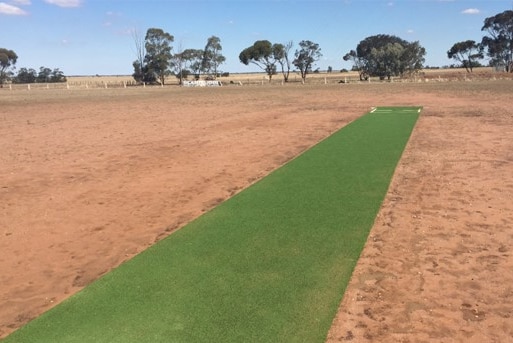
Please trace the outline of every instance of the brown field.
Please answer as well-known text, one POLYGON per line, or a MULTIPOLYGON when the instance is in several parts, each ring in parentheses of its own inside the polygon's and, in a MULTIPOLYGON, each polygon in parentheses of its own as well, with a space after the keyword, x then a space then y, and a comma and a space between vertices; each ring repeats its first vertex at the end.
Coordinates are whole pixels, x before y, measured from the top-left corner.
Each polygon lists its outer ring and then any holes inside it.
POLYGON ((327 341, 384 342, 513 342, 513 256, 511 246, 513 238, 513 80, 475 78, 469 82, 369 83, 339 84, 325 83, 191 89, 175 87, 136 87, 109 89, 63 89, 0 90, 0 314, 0 339, 128 259, 263 176, 377 105, 423 105, 424 109, 400 163, 329 334, 327 341))

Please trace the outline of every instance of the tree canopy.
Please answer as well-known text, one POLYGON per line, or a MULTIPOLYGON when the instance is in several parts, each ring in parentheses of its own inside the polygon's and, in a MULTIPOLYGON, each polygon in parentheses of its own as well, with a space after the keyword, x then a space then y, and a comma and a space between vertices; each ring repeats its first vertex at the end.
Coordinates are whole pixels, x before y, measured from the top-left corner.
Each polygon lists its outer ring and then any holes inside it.
POLYGON ((201 68, 201 63, 203 54, 203 50, 193 49, 187 49, 178 52, 173 55, 172 63, 175 75, 179 80, 181 85, 185 77, 186 79, 193 69, 193 64, 196 63, 198 70, 201 68))
POLYGON ((202 72, 209 75, 208 77, 216 78, 220 72, 219 67, 227 59, 221 54, 222 48, 220 38, 215 36, 209 37, 204 49, 182 49, 180 46, 175 54, 172 53, 173 48, 170 44, 174 42, 174 37, 170 34, 158 28, 150 28, 147 32, 144 41, 140 39, 136 30, 131 34, 134 40, 137 59, 133 63, 134 71, 133 76, 136 81, 140 82, 151 83, 157 82, 164 84, 167 75, 173 74, 179 79, 181 84, 184 78, 193 73, 198 79, 202 72))
POLYGON ((158 28, 150 28, 147 31, 144 41, 144 49, 142 43, 136 34, 133 36, 136 45, 137 55, 137 60, 133 62, 134 71, 133 76, 135 80, 139 82, 152 83, 158 80, 161 84, 165 84, 165 77, 169 74, 169 70, 171 65, 172 53, 171 54, 172 48, 171 44, 174 40, 174 37, 170 34, 158 28))
MULTIPOLYGON (((144 42, 136 40, 138 58, 134 63, 134 78, 139 81, 154 82, 158 80, 163 84, 165 76, 172 70, 180 80, 193 72, 198 79, 202 72, 215 79, 219 74, 219 66, 227 60, 221 53, 222 49, 219 37, 211 36, 203 49, 184 49, 173 55, 171 44, 175 38, 161 29, 152 28, 148 30, 144 42)), ((426 50, 418 41, 410 42, 393 35, 379 34, 362 39, 358 45, 343 56, 343 60, 353 62, 353 70, 360 72, 360 79, 366 79, 370 76, 376 76, 382 79, 398 76, 408 76, 421 70, 425 61, 426 50)), ((502 67, 509 72, 513 72, 513 10, 508 10, 486 19, 481 30, 488 34, 481 41, 467 40, 455 43, 447 52, 447 58, 459 61, 468 72, 472 72, 473 68, 480 65, 479 60, 483 59, 485 50, 490 60, 491 65, 502 67)), ((299 70, 304 83, 308 73, 313 72, 314 65, 322 56, 319 44, 306 40, 301 41, 292 61, 289 55, 293 45, 291 41, 287 44, 273 43, 267 40, 257 40, 250 46, 242 50, 239 55, 240 62, 246 65, 253 64, 265 71, 270 82, 279 64, 285 81, 288 81, 291 65, 299 70)), ((2 64, 2 76, 5 80, 6 59, 4 48, 0 57, 2 64)), ((334 69, 330 65, 329 72, 334 69)))
POLYGON ((203 59, 203 55, 204 51, 200 49, 187 49, 183 51, 183 56, 186 63, 186 68, 191 69, 189 70, 199 78, 203 70, 202 71, 203 59))
POLYGON ((356 50, 351 50, 351 51, 347 53, 343 56, 343 60, 346 61, 352 61, 353 63, 353 70, 355 70, 359 72, 360 80, 368 79, 368 75, 366 73, 364 66, 365 66, 364 62, 365 62, 363 58, 358 56, 356 50))
POLYGON ((4 83, 12 73, 11 69, 16 63, 18 57, 16 53, 12 50, 9 50, 4 48, 0 48, 0 85, 1 87, 4 83))
POLYGON ((31 68, 30 69, 24 68, 20 68, 14 80, 15 83, 35 83, 37 79, 37 71, 31 68))
POLYGON ((487 53, 491 60, 491 64, 497 66, 502 66, 507 72, 513 72, 513 10, 508 10, 494 16, 486 18, 483 26, 481 30, 487 32, 488 36, 483 37, 481 44, 487 49, 487 53))
POLYGON ((473 68, 477 63, 477 60, 484 57, 483 53, 483 49, 481 45, 472 40, 469 40, 455 43, 447 53, 448 58, 461 62, 463 66, 468 72, 472 72, 473 68))
POLYGON ((211 36, 208 40, 203 52, 202 61, 202 69, 214 79, 218 76, 218 66, 225 62, 226 58, 221 53, 222 49, 221 42, 220 38, 215 36, 211 36))
POLYGON ((318 61, 322 56, 321 50, 318 44, 308 40, 304 40, 299 43, 299 49, 295 53, 295 59, 293 63, 300 71, 303 82, 305 81, 308 73, 312 71, 312 68, 316 61, 318 61))
POLYGON ((425 60, 424 57, 426 53, 425 49, 417 42, 408 42, 396 36, 380 34, 368 37, 361 41, 357 46, 356 50, 352 50, 344 56, 344 60, 353 60, 355 67, 360 73, 360 75, 377 76, 382 79, 386 78, 390 79, 393 76, 401 76, 415 72, 421 69, 425 60))
POLYGON ((180 84, 182 84, 184 78, 193 73, 197 79, 203 73, 208 74, 207 78, 215 79, 220 72, 218 67, 227 60, 221 53, 222 48, 219 37, 211 36, 207 41, 207 43, 204 49, 187 49, 180 51, 173 55, 172 62, 175 75, 180 80, 180 84))
POLYGON ((283 53, 285 49, 283 45, 278 43, 274 44, 267 40, 258 40, 251 46, 243 50, 239 55, 240 62, 246 65, 253 63, 266 72, 270 82, 273 76, 276 72, 276 65, 283 56, 283 53))
POLYGON ((66 82, 66 78, 63 72, 59 68, 51 69, 43 66, 39 68, 39 72, 31 68, 30 69, 24 68, 20 68, 16 76, 13 80, 14 83, 49 83, 66 82))
POLYGON ((169 73, 170 62, 172 57, 172 48, 171 44, 174 40, 174 37, 161 29, 155 28, 149 28, 146 34, 145 43, 146 54, 145 59, 146 64, 149 73, 154 74, 161 84, 165 84, 165 78, 169 73))

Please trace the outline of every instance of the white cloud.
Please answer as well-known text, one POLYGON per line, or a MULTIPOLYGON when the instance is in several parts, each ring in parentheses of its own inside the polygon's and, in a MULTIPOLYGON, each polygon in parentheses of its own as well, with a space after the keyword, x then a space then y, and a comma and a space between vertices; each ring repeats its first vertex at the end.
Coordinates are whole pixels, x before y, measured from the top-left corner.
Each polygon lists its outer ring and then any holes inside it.
POLYGON ((469 15, 479 14, 480 12, 480 10, 475 8, 468 8, 470 9, 466 9, 461 12, 463 14, 471 14, 469 15))
POLYGON ((413 34, 414 32, 414 30, 412 29, 408 29, 407 32, 409 34, 413 34))
POLYGON ((133 39, 133 35, 134 29, 132 28, 124 28, 119 30, 118 31, 117 29, 116 34, 124 36, 131 36, 133 39))
POLYGON ((112 17, 121 17, 124 15, 120 12, 109 11, 105 13, 107 15, 105 16, 112 17))
POLYGON ((61 7, 67 8, 71 8, 78 7, 82 4, 82 0, 44 0, 46 3, 54 5, 61 7))
POLYGON ((2 2, 0 2, 0 14, 11 15, 27 15, 28 13, 20 8, 16 6, 10 5, 6 3, 2 2))

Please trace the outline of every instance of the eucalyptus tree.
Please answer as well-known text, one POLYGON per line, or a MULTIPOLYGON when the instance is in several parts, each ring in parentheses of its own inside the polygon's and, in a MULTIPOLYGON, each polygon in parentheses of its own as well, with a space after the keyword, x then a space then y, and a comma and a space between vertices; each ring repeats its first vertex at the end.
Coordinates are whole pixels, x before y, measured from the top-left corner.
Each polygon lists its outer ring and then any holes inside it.
POLYGON ((36 82, 41 83, 47 83, 51 81, 52 71, 51 69, 47 67, 41 66, 38 73, 36 80, 36 82))
POLYGON ((322 56, 321 50, 318 44, 308 40, 304 40, 299 43, 299 49, 295 53, 295 58, 292 64, 297 67, 300 71, 303 83, 306 79, 307 74, 311 72, 313 66, 322 56))
POLYGON ((174 74, 179 80, 179 84, 182 85, 184 77, 185 78, 187 78, 189 72, 188 71, 186 67, 186 57, 183 50, 182 51, 181 46, 178 50, 172 57, 170 65, 171 65, 174 72, 174 74))
POLYGON ((473 67, 477 64, 478 59, 482 59, 484 57, 483 52, 483 48, 481 44, 477 43, 473 40, 468 40, 464 41, 455 43, 447 53, 448 58, 457 61, 461 62, 463 67, 464 67, 469 74, 473 71, 473 67))
POLYGON ((137 82, 148 82, 147 77, 144 59, 146 54, 145 47, 145 41, 143 37, 142 38, 137 29, 132 29, 131 33, 134 44, 136 59, 132 64, 134 69, 134 73, 132 75, 137 82))
POLYGON ((202 70, 214 78, 216 78, 218 74, 218 69, 221 64, 225 62, 226 58, 221 54, 222 48, 220 37, 212 36, 208 38, 207 43, 204 49, 203 53, 202 66, 202 70))
POLYGON ((357 54, 356 50, 351 50, 351 51, 347 53, 343 56, 343 60, 346 61, 352 61, 353 63, 353 69, 358 71, 359 75, 360 81, 362 81, 368 78, 368 75, 364 67, 365 67, 365 61, 362 57, 357 54))
POLYGON ((202 69, 201 67, 203 59, 203 50, 199 49, 186 49, 182 51, 177 53, 173 57, 173 66, 175 71, 175 75, 180 79, 180 85, 184 77, 185 78, 190 74, 194 74, 199 78, 202 69))
POLYGON ((145 41, 146 56, 144 60, 147 67, 147 72, 154 75, 159 80, 162 85, 165 83, 165 78, 169 73, 169 69, 172 56, 172 48, 171 44, 174 40, 174 37, 170 34, 158 28, 149 28, 146 34, 145 41))
POLYGON ((425 60, 424 57, 426 53, 425 49, 417 42, 408 42, 398 37, 390 35, 379 34, 365 38, 357 45, 356 50, 352 50, 344 56, 344 60, 352 60, 354 64, 354 68, 359 71, 360 77, 377 76, 382 79, 414 73, 421 69, 425 60))
POLYGON ((8 80, 8 78, 12 75, 12 71, 17 61, 18 56, 14 51, 4 48, 0 48, 0 87, 3 87, 4 82, 8 80))
POLYGON ((37 71, 31 68, 20 68, 16 76, 13 80, 13 82, 18 83, 24 83, 26 84, 31 83, 35 83, 37 78, 37 71))
POLYGON ((152 83, 158 81, 163 85, 165 82, 165 77, 169 74, 172 60, 172 48, 171 44, 174 40, 174 37, 170 34, 158 28, 149 28, 144 39, 144 48, 142 47, 142 43, 135 33, 134 38, 136 44, 137 56, 137 60, 133 62, 134 71, 133 76, 135 80, 139 82, 152 83))
POLYGON ((245 65, 253 64, 265 71, 268 76, 269 82, 271 82, 272 77, 276 72, 276 65, 283 56, 284 50, 284 46, 281 44, 273 44, 267 40, 258 40, 251 46, 243 50, 239 55, 239 61, 245 65))
POLYGON ((284 80, 284 82, 288 82, 289 77, 292 64, 290 57, 290 52, 293 46, 293 42, 290 41, 284 44, 276 44, 275 51, 276 57, 278 58, 277 63, 281 65, 281 70, 284 80))
POLYGON ((513 10, 507 10, 494 16, 486 18, 483 26, 481 30, 485 31, 489 34, 483 38, 481 43, 487 50, 487 54, 491 59, 491 64, 504 67, 506 71, 513 72, 513 10))
POLYGON ((204 50, 200 49, 187 49, 182 53, 184 53, 184 57, 190 70, 195 76, 198 79, 203 71, 202 65, 204 64, 204 50))

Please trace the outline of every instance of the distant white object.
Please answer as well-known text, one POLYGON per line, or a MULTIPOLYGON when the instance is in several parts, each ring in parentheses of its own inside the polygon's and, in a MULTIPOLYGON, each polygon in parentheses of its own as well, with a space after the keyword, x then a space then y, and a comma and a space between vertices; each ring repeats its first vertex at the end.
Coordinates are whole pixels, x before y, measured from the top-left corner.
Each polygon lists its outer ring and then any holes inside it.
POLYGON ((222 86, 222 84, 220 81, 214 80, 210 80, 206 81, 204 80, 190 81, 184 80, 181 84, 185 87, 215 87, 222 86))

